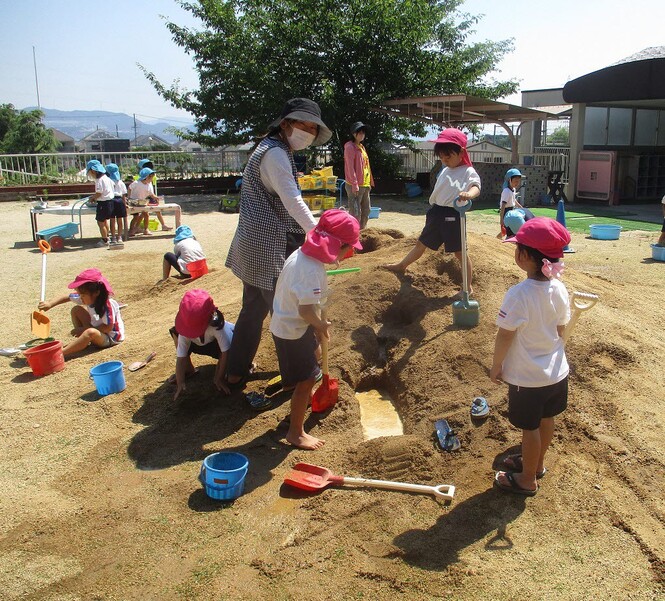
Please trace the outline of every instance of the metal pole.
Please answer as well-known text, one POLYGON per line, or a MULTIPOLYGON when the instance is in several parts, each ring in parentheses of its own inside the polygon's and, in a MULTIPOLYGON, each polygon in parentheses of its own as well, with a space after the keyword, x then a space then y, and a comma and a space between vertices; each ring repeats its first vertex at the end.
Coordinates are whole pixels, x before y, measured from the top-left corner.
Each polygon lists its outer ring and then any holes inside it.
POLYGON ((37 97, 37 104, 39 109, 41 109, 40 100, 39 90, 38 79, 37 71, 36 58, 35 46, 32 47, 33 51, 33 60, 35 76, 36 89, 37 97))

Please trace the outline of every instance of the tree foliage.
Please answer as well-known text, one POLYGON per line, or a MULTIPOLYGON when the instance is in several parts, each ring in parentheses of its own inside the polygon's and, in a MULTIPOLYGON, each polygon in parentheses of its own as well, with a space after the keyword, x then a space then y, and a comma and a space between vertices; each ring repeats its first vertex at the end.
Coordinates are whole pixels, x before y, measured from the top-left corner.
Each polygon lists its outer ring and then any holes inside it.
POLYGON ((373 126, 365 144, 395 141, 425 133, 423 124, 373 112, 371 108, 391 98, 461 93, 495 99, 513 92, 518 85, 513 81, 494 81, 488 78, 504 55, 512 48, 512 41, 466 43, 479 18, 459 11, 464 0, 201 0, 194 2, 179 0, 180 5, 201 20, 201 29, 189 29, 172 22, 166 23, 176 43, 193 57, 199 80, 198 90, 182 90, 178 81, 167 87, 142 65, 145 74, 163 98, 194 115, 198 132, 188 137, 209 146, 241 142, 265 132, 267 126, 280 112, 285 99, 298 96, 314 98, 321 106, 325 123, 334 131, 331 147, 340 153, 351 123, 360 120, 373 126))
POLYGON ((546 145, 563 146, 569 146, 569 131, 567 127, 561 126, 554 129, 552 133, 548 134, 546 140, 546 145))
POLYGON ((1 104, 0 109, 0 152, 9 153, 46 153, 55 151, 59 144, 55 138, 53 132, 45 128, 42 120, 44 115, 40 110, 24 111, 17 111, 12 104, 1 104))

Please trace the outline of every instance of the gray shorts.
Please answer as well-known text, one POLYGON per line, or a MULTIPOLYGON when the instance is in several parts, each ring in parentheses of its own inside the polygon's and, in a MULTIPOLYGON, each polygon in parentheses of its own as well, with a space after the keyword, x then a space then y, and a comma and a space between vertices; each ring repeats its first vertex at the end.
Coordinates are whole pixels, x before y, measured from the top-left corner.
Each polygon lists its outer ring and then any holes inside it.
POLYGON ((321 371, 315 356, 315 352, 318 347, 318 342, 314 334, 313 328, 309 326, 304 334, 300 339, 292 340, 284 339, 273 335, 283 387, 289 387, 310 379, 316 379, 321 371))
POLYGON ((443 243, 445 252, 452 253, 461 251, 461 236, 460 215, 458 211, 452 207, 445 207, 438 205, 432 205, 426 215, 426 223, 419 238, 419 240, 423 245, 432 250, 438 250, 443 243))

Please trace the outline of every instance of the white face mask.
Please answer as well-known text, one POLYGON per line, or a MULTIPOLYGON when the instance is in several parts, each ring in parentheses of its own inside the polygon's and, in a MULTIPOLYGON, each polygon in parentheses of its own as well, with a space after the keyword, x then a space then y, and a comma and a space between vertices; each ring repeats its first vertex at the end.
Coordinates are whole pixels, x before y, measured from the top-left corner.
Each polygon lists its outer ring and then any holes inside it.
POLYGON ((316 137, 315 135, 302 130, 294 126, 290 135, 287 135, 288 142, 291 148, 296 151, 305 149, 312 144, 316 137))

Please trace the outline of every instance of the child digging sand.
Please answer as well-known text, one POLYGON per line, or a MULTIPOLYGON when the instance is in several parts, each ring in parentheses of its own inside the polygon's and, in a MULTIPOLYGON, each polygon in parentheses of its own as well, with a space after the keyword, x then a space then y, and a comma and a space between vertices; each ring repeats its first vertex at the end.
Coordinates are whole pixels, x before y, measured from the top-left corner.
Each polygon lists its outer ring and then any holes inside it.
POLYGON ((570 241, 570 234, 561 224, 550 218, 538 217, 525 222, 514 237, 504 241, 516 243, 515 262, 527 275, 527 279, 509 289, 505 296, 497 318, 498 328, 490 377, 493 383, 508 383, 509 422, 522 430, 522 443, 521 454, 509 456, 503 461, 507 470, 496 472, 494 483, 501 490, 532 497, 538 490, 537 480, 545 475, 544 458, 553 437, 555 416, 563 412, 567 405, 569 368, 565 354, 563 334, 570 317, 568 292, 559 278, 563 270, 563 250, 570 241))
POLYGON ((323 213, 317 226, 307 234, 304 244, 289 256, 277 281, 270 327, 276 348, 283 388, 295 387, 291 401, 290 422, 286 440, 296 447, 313 451, 323 446, 325 441, 304 432, 305 416, 315 382, 320 373, 316 355, 319 344, 317 340, 329 339, 329 321, 322 319, 321 310, 327 297, 326 263, 335 263, 353 254, 353 248, 362 249, 359 239, 360 226, 356 219, 343 210, 328 210, 323 213))
MULTIPOLYGON (((426 214, 426 224, 414 248, 399 262, 384 266, 394 272, 403 273, 409 265, 418 260, 427 248, 437 251, 443 243, 445 251, 454 253, 458 260, 462 261, 460 214, 454 207, 454 203, 457 198, 462 202, 475 198, 480 194, 480 178, 472 165, 466 149, 467 142, 466 135, 456 128, 447 128, 438 135, 434 149, 435 156, 439 157, 445 167, 439 174, 429 200, 431 207, 426 214)), ((467 255, 467 266, 469 294, 473 293, 472 282, 472 265, 470 259, 467 255)), ((454 298, 462 298, 461 290, 454 298)))
POLYGON ((69 290, 74 288, 75 292, 49 301, 39 303, 39 310, 48 311, 53 307, 71 301, 77 305, 71 309, 71 317, 74 327, 70 333, 77 338, 62 349, 65 357, 85 349, 91 344, 99 348, 106 348, 117 345, 124 341, 124 325, 117 300, 110 298, 113 293, 110 284, 98 269, 90 268, 80 273, 73 282, 68 285, 69 290))
POLYGON ((209 293, 201 288, 187 291, 181 301, 175 320, 175 326, 168 330, 176 346, 176 374, 169 379, 169 383, 176 383, 175 401, 186 388, 185 380, 197 372, 191 360, 191 354, 207 355, 218 360, 213 381, 217 389, 225 394, 231 393, 225 378, 228 353, 233 336, 234 324, 225 320, 222 312, 218 309, 209 293))

